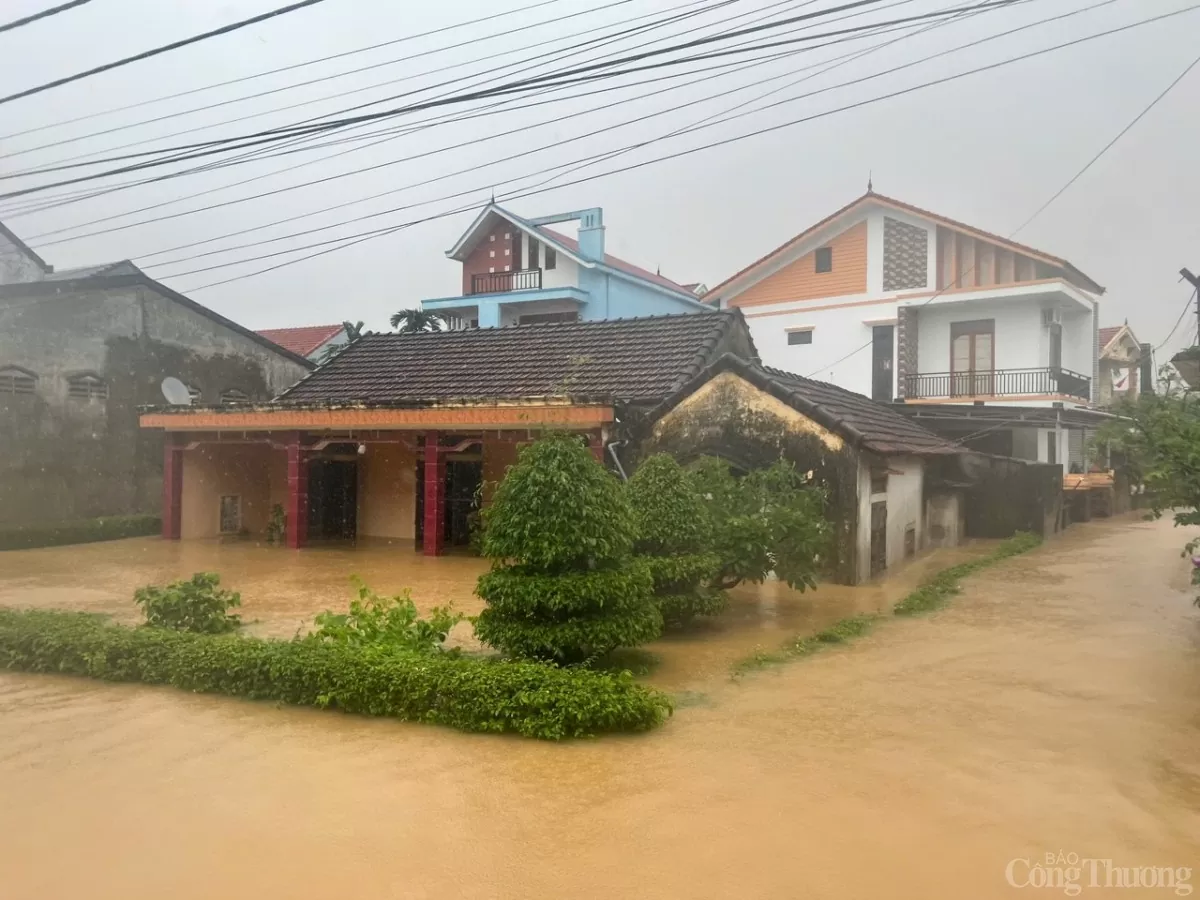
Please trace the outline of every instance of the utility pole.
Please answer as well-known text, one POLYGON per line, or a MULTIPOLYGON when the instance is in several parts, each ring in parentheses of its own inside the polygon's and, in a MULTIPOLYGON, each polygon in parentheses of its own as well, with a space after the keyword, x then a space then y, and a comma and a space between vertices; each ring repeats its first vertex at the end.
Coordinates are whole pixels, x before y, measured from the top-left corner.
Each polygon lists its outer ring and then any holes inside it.
POLYGON ((1197 306, 1196 310, 1197 314, 1197 345, 1200 345, 1200 278, 1193 274, 1187 267, 1180 269, 1181 276, 1191 284, 1196 291, 1197 306))

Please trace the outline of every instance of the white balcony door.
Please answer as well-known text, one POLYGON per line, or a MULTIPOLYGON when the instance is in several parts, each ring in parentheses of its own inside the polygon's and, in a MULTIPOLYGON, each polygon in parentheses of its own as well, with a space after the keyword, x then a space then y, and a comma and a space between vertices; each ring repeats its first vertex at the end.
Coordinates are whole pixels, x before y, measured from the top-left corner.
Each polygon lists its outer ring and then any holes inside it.
POLYGON ((951 378, 952 394, 960 396, 981 396, 993 394, 994 346, 994 319, 951 323, 951 378))

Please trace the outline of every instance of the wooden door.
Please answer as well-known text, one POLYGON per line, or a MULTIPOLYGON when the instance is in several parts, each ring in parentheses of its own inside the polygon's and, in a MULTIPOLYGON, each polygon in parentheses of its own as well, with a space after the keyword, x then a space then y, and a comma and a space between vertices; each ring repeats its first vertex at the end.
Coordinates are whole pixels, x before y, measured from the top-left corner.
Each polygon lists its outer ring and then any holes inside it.
POLYGON ((870 569, 870 575, 874 577, 885 570, 887 565, 887 543, 886 539, 887 523, 887 501, 872 502, 871 509, 870 569))
POLYGON ((994 319, 951 323, 951 394, 958 396, 986 396, 994 393, 994 319))

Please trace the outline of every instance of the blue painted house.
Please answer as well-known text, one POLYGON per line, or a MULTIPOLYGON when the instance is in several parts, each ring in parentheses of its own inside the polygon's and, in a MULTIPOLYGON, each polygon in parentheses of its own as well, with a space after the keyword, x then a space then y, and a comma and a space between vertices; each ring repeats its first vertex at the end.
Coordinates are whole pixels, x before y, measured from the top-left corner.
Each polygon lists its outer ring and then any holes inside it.
POLYGON ((452 316, 469 325, 483 327, 550 322, 586 321, 711 311, 692 289, 606 253, 602 209, 594 208, 532 219, 522 218, 493 203, 485 207, 446 256, 462 262, 462 293, 458 296, 423 300, 422 309, 452 316), (578 221, 578 236, 573 238, 547 226, 578 221))

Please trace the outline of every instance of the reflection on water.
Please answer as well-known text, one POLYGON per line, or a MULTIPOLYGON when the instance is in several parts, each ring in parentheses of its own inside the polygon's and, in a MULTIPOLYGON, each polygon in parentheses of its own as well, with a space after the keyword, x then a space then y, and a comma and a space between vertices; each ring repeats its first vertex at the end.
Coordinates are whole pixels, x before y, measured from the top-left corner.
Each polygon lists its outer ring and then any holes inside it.
MULTIPOLYGON (((737 652, 887 601, 883 587, 794 595, 775 585, 740 591, 729 616, 707 635, 661 642, 663 679, 705 694, 709 701, 681 709, 667 726, 651 735, 554 745, 124 685, 0 673, 0 896, 7 900, 54 898, 471 898, 898 898, 1021 898, 1003 880, 1008 860, 1060 851, 1113 859, 1115 865, 1196 865, 1200 860, 1200 615, 1192 608, 1178 534, 1168 524, 1126 520, 1076 526, 1051 546, 977 575, 950 609, 933 617, 890 622, 861 642, 730 684, 725 659, 737 652)), ((410 584, 419 600, 440 583, 467 602, 478 560, 429 561, 383 548, 351 557, 338 550, 290 556, 279 574, 246 547, 180 547, 174 560, 155 541, 0 555, 0 602, 106 608, 140 584, 200 568, 217 569, 247 595, 247 614, 280 633, 341 592, 351 570, 388 591, 410 584)), ((1121 898, 1170 894, 1122 889, 1121 898)))

